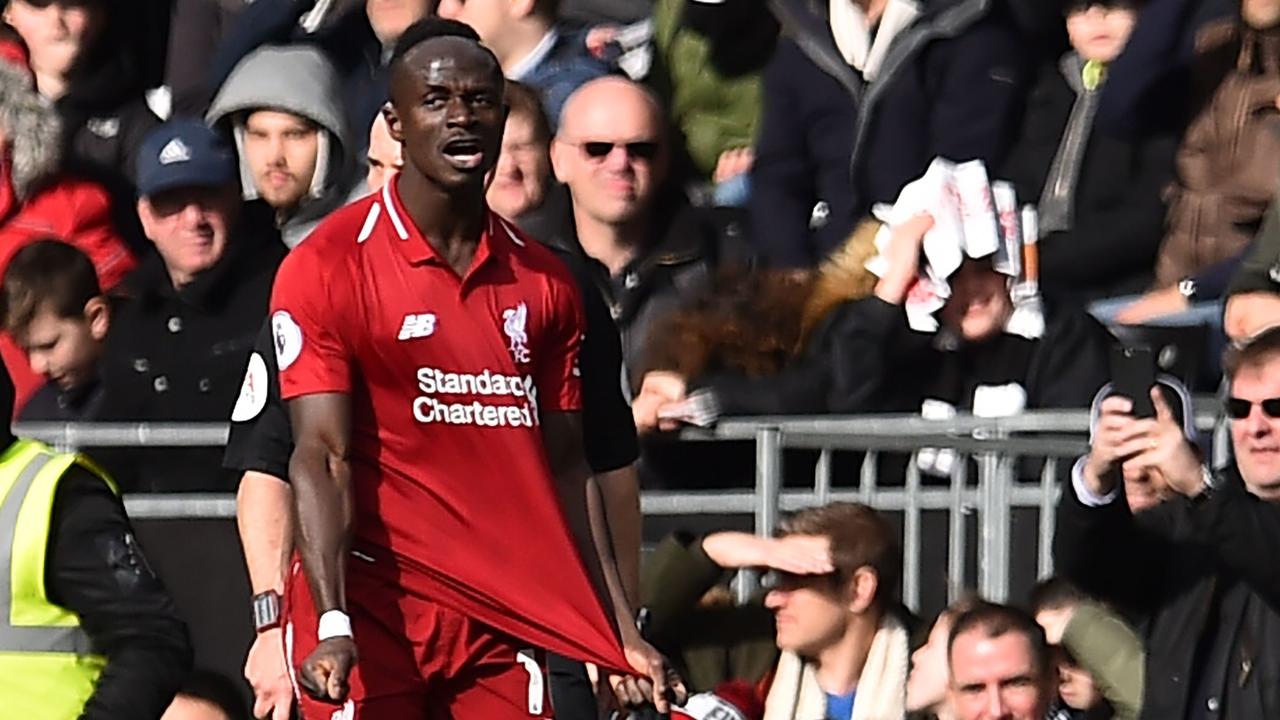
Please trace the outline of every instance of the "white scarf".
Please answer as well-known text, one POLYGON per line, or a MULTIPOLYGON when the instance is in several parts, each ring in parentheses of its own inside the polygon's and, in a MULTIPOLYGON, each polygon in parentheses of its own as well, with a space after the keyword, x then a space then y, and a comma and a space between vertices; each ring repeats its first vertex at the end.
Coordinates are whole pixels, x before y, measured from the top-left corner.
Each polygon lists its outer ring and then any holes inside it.
MULTIPOLYGON (((908 633, 897 618, 886 613, 875 635, 857 686, 852 720, 901 720, 905 714, 905 689, 909 666, 910 646, 908 633)), ((814 666, 791 652, 782 652, 766 702, 764 720, 824 720, 826 716, 826 695, 818 683, 814 666)))
POLYGON ((853 0, 829 0, 829 21, 836 44, 846 62, 862 73, 864 79, 869 82, 874 80, 892 43, 899 33, 910 25, 920 14, 919 5, 911 0, 888 0, 873 42, 870 36, 870 27, 863 9, 853 0))

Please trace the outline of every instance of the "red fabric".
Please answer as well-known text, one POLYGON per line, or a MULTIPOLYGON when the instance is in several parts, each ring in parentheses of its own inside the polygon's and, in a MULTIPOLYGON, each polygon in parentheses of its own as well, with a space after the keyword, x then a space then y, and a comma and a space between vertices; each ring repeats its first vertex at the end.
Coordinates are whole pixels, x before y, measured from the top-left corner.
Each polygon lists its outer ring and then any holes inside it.
MULTIPOLYGON (((0 275, 6 269, 9 261, 17 251, 34 241, 51 237, 72 244, 84 252, 94 264, 102 288, 107 291, 119 284, 136 265, 136 261, 114 228, 110 218, 110 198, 106 190, 94 183, 72 178, 64 178, 47 185, 24 203, 18 201, 10 183, 8 159, 0 165, 0 247, 0 275)), ((44 378, 32 370, 24 353, 6 332, 0 335, 0 355, 14 382, 16 393, 15 416, 34 392, 45 383, 44 378)))
POLYGON ((491 213, 471 271, 461 280, 421 237, 391 188, 337 211, 285 259, 278 273, 272 301, 272 320, 284 399, 330 391, 353 396, 352 478, 356 508, 356 550, 395 565, 404 591, 438 603, 535 646, 616 670, 627 667, 612 623, 588 577, 559 504, 538 425, 538 411, 577 411, 581 404, 577 357, 584 322, 578 290, 564 266, 549 252, 491 213))
MULTIPOLYGON (((380 720, 387 718, 518 720, 552 717, 545 654, 437 604, 402 593, 395 583, 370 571, 367 562, 353 559, 348 566, 347 593, 360 597, 361 604, 349 608, 359 659, 349 678, 351 714, 340 716, 352 720, 380 720)), ((288 658, 296 670, 319 642, 316 633, 318 618, 299 562, 295 561, 287 582, 284 612, 288 658)), ((296 690, 304 718, 329 718, 337 708, 296 690)))

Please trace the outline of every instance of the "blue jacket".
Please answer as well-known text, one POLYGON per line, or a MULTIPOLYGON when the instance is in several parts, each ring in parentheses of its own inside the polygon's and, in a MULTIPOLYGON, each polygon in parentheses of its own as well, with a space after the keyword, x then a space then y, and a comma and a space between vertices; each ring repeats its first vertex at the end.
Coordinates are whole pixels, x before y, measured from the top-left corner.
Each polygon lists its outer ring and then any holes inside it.
POLYGON ((538 91, 541 96, 544 108, 553 131, 557 128, 562 108, 568 98, 578 87, 592 80, 609 74, 610 67, 587 51, 584 30, 559 33, 549 54, 519 80, 538 91))
POLYGON ((868 84, 839 54, 825 13, 810 6, 806 0, 770 0, 785 33, 764 75, 765 97, 753 176, 751 218, 758 249, 774 265, 811 267, 842 242, 874 203, 893 201, 904 184, 922 175, 935 156, 961 161, 978 158, 995 167, 1012 142, 1023 97, 1024 51, 1003 6, 993 10, 994 0, 931 0, 918 20, 895 39, 875 81, 868 84), (828 208, 825 225, 809 228, 813 207, 821 200, 828 208))

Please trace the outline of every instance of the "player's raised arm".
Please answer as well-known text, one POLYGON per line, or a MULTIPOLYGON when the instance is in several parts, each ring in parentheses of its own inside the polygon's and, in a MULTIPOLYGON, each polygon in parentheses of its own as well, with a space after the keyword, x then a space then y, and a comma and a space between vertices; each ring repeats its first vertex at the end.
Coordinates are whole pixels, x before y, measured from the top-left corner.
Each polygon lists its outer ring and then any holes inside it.
POLYGON ((301 396, 289 401, 290 414, 295 430, 295 448, 289 465, 297 518, 297 544, 317 609, 321 613, 320 644, 301 667, 299 682, 312 695, 323 700, 342 701, 348 692, 347 677, 355 662, 356 650, 345 613, 345 570, 353 527, 354 506, 350 481, 349 450, 351 434, 350 396, 342 393, 322 393, 301 396))

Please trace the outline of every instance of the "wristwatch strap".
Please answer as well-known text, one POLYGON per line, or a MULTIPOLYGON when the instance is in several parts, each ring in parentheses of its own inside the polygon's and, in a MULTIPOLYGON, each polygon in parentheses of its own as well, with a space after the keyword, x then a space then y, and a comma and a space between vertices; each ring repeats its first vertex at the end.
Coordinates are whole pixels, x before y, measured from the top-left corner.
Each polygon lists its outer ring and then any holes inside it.
POLYGON ((280 612, 281 604, 281 596, 276 590, 269 590, 252 596, 252 609, 255 631, 259 633, 280 626, 281 622, 280 612))

